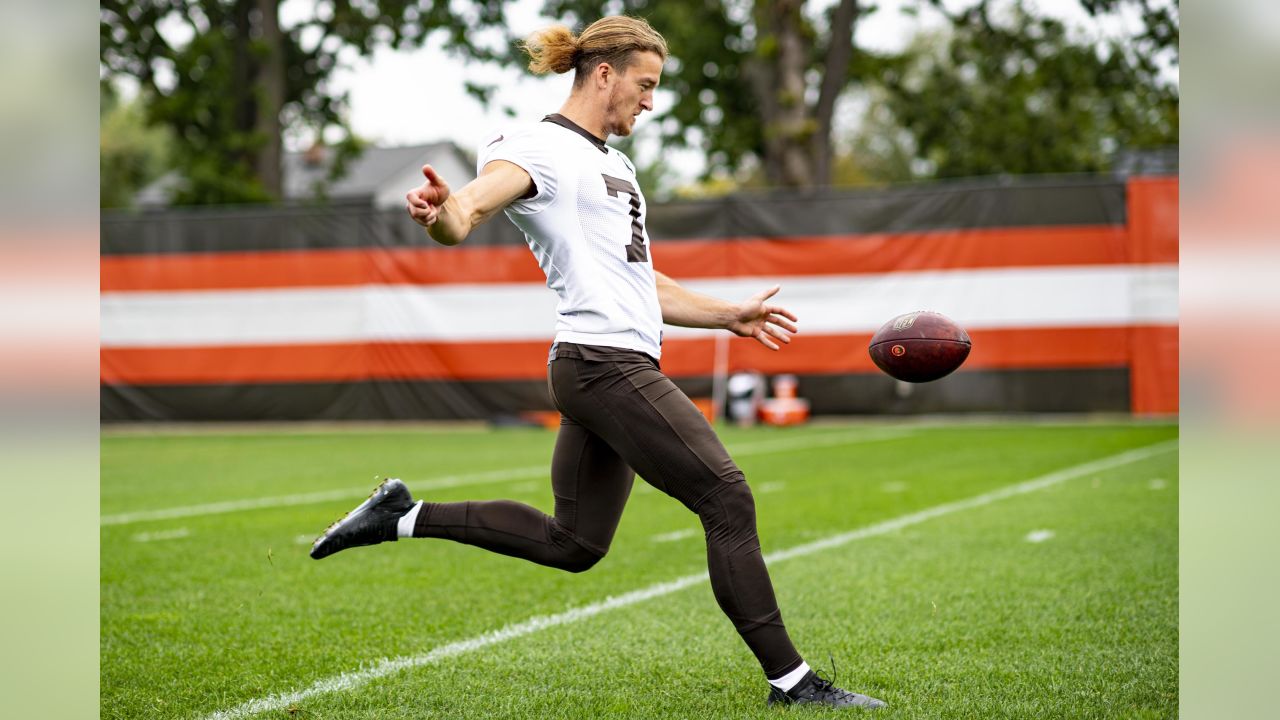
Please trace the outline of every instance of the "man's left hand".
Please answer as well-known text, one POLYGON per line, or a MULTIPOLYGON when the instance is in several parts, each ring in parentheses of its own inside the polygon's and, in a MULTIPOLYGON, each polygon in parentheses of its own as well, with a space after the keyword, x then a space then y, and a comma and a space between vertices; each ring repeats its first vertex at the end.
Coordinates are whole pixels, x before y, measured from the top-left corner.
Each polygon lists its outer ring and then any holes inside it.
POLYGON ((770 289, 760 292, 737 306, 735 318, 728 324, 727 329, 740 337, 751 337, 772 350, 780 349, 778 342, 791 343, 791 333, 799 332, 796 323, 798 318, 791 312, 779 306, 767 304, 768 300, 780 291, 780 286, 776 285, 770 289))

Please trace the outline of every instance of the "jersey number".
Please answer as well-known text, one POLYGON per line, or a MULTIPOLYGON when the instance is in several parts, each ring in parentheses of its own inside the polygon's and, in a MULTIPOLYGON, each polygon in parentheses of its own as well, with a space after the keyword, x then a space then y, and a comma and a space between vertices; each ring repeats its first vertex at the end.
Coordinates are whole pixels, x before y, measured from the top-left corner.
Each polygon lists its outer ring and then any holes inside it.
POLYGON ((608 194, 613 197, 620 197, 619 193, 625 193, 629 194, 632 236, 631 241, 627 248, 627 262, 646 262, 648 258, 647 248, 643 240, 644 235, 643 226, 640 220, 640 197, 634 186, 626 180, 602 174, 608 194))

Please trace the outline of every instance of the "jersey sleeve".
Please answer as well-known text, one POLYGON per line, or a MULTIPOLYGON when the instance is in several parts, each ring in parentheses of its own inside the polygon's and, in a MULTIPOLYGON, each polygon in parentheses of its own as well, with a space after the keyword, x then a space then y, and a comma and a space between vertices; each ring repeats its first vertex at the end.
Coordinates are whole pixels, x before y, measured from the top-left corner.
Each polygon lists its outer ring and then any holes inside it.
POLYGON ((488 138, 478 154, 477 173, 481 172, 488 163, 498 160, 507 161, 525 170, 535 185, 535 195, 530 198, 518 200, 509 205, 508 209, 523 214, 537 212, 550 204, 556 195, 558 178, 550 149, 545 142, 540 140, 535 133, 524 132, 517 135, 501 134, 488 138))

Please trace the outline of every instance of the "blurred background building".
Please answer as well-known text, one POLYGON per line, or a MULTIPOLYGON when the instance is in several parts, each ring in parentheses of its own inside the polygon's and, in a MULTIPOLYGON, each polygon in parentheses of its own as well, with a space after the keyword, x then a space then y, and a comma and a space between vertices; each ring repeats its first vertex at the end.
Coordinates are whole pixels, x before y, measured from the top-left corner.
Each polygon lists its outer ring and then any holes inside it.
MULTIPOLYGON (((395 147, 370 147, 364 149, 335 174, 335 153, 319 143, 305 151, 284 153, 282 160, 282 178, 281 199, 285 204, 305 204, 320 199, 333 203, 365 205, 380 209, 403 208, 406 191, 422 182, 421 167, 428 163, 461 186, 475 177, 474 162, 454 143, 448 141, 422 145, 395 147)), ((143 211, 174 207, 176 197, 187 188, 188 181, 176 168, 148 184, 133 196, 131 205, 143 211)))

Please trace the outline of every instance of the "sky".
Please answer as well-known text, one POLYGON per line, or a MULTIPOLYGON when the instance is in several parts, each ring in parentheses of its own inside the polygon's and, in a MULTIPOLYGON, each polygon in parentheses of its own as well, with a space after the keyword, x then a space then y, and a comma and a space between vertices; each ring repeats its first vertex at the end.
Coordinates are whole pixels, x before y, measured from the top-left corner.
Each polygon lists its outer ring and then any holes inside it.
MULTIPOLYGON (((507 105, 517 110, 515 121, 535 121, 559 108, 572 83, 569 75, 534 78, 520 70, 467 62, 448 56, 433 43, 422 49, 407 52, 383 48, 366 58, 356 57, 333 78, 333 86, 350 92, 352 126, 357 134, 380 145, 400 145, 449 140, 472 150, 483 137, 512 122, 497 109, 507 105), (492 109, 487 109, 464 91, 464 81, 498 84, 492 109)), ((902 50, 920 30, 941 28, 943 16, 927 8, 914 18, 902 12, 902 7, 917 4, 908 0, 880 0, 880 10, 861 20, 855 33, 858 46, 879 50, 902 50)), ((1112 37, 1130 34, 1141 24, 1136 15, 1111 17, 1100 23, 1086 15, 1078 0, 1029 0, 1032 6, 1081 28, 1082 32, 1112 37)), ((518 0, 508 8, 512 31, 521 36, 555 22, 538 14, 543 0, 518 0)), ((701 153, 694 148, 663 156, 682 179, 692 180, 703 168, 701 153)), ((656 142, 656 126, 647 127, 642 114, 636 130, 638 162, 648 162, 647 156, 664 151, 656 142)), ((287 26, 291 13, 314 13, 314 0, 291 0, 282 11, 282 23, 287 26)), ((654 102, 659 113, 675 99, 660 90, 654 102)), ((945 0, 950 11, 973 4, 971 0, 945 0)), ((837 116, 856 124, 857 111, 837 112, 837 116)), ((813 12, 835 3, 829 0, 809 3, 813 12)))
MULTIPOLYGON (((422 48, 404 51, 381 47, 365 58, 351 50, 331 79, 332 88, 349 92, 351 125, 358 136, 379 146, 398 146, 448 140, 473 151, 482 138, 503 127, 523 121, 533 122, 558 109, 571 88, 570 75, 534 78, 521 70, 462 60, 443 52, 435 39, 422 48), (465 92, 465 82, 497 85, 490 109, 465 92), (516 118, 508 118, 498 109, 509 106, 517 111, 516 118)), ((903 7, 924 4, 913 0, 879 0, 879 10, 861 19, 855 32, 858 46, 879 50, 900 50, 920 31, 944 26, 942 15, 925 6, 916 17, 903 13, 903 7)), ((1076 27, 1085 36, 1120 37, 1132 34, 1142 24, 1135 13, 1095 20, 1082 11, 1079 0, 1027 0, 1027 4, 1076 27)), ((659 146, 656 127, 646 123, 643 114, 636 128, 636 161, 644 165, 660 153, 679 181, 693 181, 703 168, 705 162, 697 148, 673 151, 659 146)), ((515 35, 525 35, 555 22, 539 15, 543 0, 515 0, 507 7, 510 26, 515 35)), ((281 26, 286 28, 313 16, 328 4, 311 0, 286 0, 281 7, 281 26)), ((861 114, 856 99, 846 98, 837 111, 836 135, 854 130, 861 114)), ((294 133, 285 138, 289 150, 303 149, 313 141, 309 135, 294 133)), ((655 98, 655 112, 660 112, 676 99, 660 89, 655 98)), ((818 0, 807 3, 807 11, 815 15, 836 0, 818 0)), ((974 0, 944 0, 944 5, 952 11, 973 4, 974 0)), ((182 24, 174 22, 165 35, 189 33, 182 24)), ((997 0, 997 5, 1010 4, 1012 0, 997 0)))

